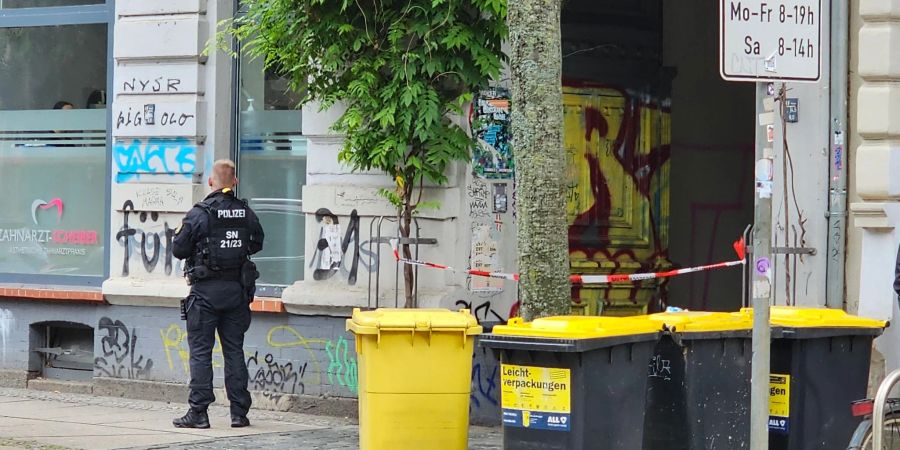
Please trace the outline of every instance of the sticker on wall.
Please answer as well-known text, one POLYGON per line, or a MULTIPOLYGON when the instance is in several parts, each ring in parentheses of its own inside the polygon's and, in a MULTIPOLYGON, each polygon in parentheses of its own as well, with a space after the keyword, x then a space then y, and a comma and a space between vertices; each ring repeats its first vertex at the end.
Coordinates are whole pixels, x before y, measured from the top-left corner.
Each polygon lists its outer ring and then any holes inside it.
POLYGON ((322 255, 318 269, 330 269, 335 265, 340 265, 342 253, 341 248, 341 232, 339 224, 330 223, 322 226, 322 236, 319 242, 328 244, 322 248, 318 249, 322 251, 322 255))
POLYGON ((773 190, 773 181, 756 181, 756 190, 758 198, 765 199, 772 198, 773 190))
POLYGON ((777 61, 776 54, 773 50, 773 53, 766 58, 764 62, 764 71, 773 73, 777 71, 777 61))
POLYGON ((156 104, 144 104, 144 123, 148 125, 155 125, 155 112, 156 104))
POLYGON ((774 142, 775 135, 774 126, 775 125, 767 125, 766 128, 766 134, 767 142, 771 143, 774 142))
POLYGON ((771 284, 768 278, 764 279, 758 279, 753 282, 753 299, 769 298, 771 295, 771 284))
POLYGON ((771 261, 767 258, 763 257, 757 259, 755 266, 757 274, 763 276, 767 276, 771 267, 771 261))
POLYGON ((773 160, 768 158, 762 158, 757 161, 755 168, 755 176, 757 181, 769 181, 773 180, 773 160))
POLYGON ((556 431, 571 431, 571 370, 566 368, 557 368, 501 364, 501 388, 502 420, 504 426, 556 431))
POLYGON ((497 87, 480 92, 474 100, 470 117, 470 124, 471 130, 477 141, 472 154, 472 165, 474 173, 482 178, 493 179, 510 179, 514 176, 515 163, 510 141, 511 134, 509 121, 510 107, 510 96, 508 90, 497 87))
POLYGON ((799 98, 787 98, 785 104, 786 122, 791 123, 795 123, 799 122, 799 98))
POLYGON ((790 402, 790 375, 784 374, 770 374, 769 424, 769 430, 775 432, 785 434, 789 432, 790 402))
POLYGON ((834 145, 844 145, 844 134, 840 131, 835 131, 834 134, 834 145))
POLYGON ((493 190, 494 202, 493 211, 495 214, 506 213, 508 208, 507 184, 503 183, 493 184, 493 190))
MULTIPOLYGON (((470 268, 474 270, 492 272, 497 272, 502 270, 499 263, 498 241, 493 235, 491 226, 486 224, 473 224, 472 229, 470 268)), ((494 278, 482 277, 471 277, 470 284, 470 292, 492 293, 501 292, 503 289, 503 280, 494 278)))

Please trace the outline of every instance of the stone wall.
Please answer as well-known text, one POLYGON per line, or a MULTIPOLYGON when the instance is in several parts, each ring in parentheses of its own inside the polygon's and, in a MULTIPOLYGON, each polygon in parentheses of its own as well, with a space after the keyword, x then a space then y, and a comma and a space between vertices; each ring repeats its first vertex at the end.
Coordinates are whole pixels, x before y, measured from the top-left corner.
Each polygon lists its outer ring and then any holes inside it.
MULTIPOLYGON (((0 308, 0 385, 24 388, 26 378, 39 377, 43 369, 40 355, 35 350, 49 344, 41 338, 45 325, 79 324, 93 329, 93 348, 85 349, 93 352, 93 393, 104 395, 185 401, 186 385, 189 380, 189 354, 185 323, 179 319, 177 309, 161 307, 103 306, 25 301, 2 301, 0 308)), ((342 401, 358 397, 357 358, 354 335, 345 331, 345 318, 256 313, 245 339, 245 355, 256 408, 285 411, 311 408, 347 414, 355 413, 355 405, 342 401), (327 404, 322 399, 333 399, 341 405, 327 404)), ((471 406, 472 420, 478 423, 499 423, 499 376, 498 363, 491 352, 477 348, 473 360, 471 406)), ((214 386, 221 389, 224 385, 222 348, 217 344, 213 351, 214 386)), ((72 350, 71 345, 50 342, 49 346, 72 350)), ((225 401, 224 392, 218 391, 219 401, 225 401)))

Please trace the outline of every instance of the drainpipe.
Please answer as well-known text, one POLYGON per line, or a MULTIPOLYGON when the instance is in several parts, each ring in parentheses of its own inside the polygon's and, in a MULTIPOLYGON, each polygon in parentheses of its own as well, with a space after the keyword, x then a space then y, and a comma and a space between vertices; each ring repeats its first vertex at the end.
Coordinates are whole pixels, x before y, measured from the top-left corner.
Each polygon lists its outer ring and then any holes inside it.
POLYGON ((826 273, 826 304, 828 308, 843 309, 845 289, 845 260, 847 219, 847 133, 846 124, 847 118, 849 23, 849 0, 838 0, 831 3, 830 20, 830 119, 829 141, 830 147, 829 206, 826 216, 828 220, 827 266, 826 273))

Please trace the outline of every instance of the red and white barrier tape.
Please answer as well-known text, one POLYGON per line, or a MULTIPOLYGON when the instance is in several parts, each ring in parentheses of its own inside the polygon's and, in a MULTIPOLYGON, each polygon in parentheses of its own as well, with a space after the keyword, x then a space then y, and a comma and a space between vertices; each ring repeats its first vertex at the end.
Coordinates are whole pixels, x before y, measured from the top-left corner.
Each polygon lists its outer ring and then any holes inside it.
MULTIPOLYGON (((745 249, 743 238, 733 245, 740 259, 738 260, 688 268, 679 269, 662 272, 627 274, 597 275, 570 275, 571 284, 601 284, 624 283, 662 278, 668 278, 680 275, 743 265, 744 261, 745 249)), ((400 257, 397 245, 397 240, 391 240, 394 255, 396 260, 403 264, 457 272, 452 267, 435 263, 404 258, 400 257)), ((468 269, 463 273, 474 276, 503 279, 515 281, 519 280, 519 274, 483 271, 468 269)))
POLYGON ((725 262, 696 267, 679 269, 662 272, 630 274, 594 275, 571 275, 570 279, 573 284, 606 284, 630 282, 672 277, 685 274, 736 266, 743 265, 745 260, 737 260, 735 261, 725 262))

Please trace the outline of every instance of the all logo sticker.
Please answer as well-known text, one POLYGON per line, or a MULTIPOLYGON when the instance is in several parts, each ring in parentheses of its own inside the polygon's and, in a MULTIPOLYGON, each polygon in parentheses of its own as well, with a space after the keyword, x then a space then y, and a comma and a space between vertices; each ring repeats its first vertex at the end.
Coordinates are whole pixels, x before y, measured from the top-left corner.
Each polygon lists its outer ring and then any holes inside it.
POLYGON ((507 426, 560 431, 571 431, 571 373, 569 369, 501 364, 501 396, 503 424, 507 426))

